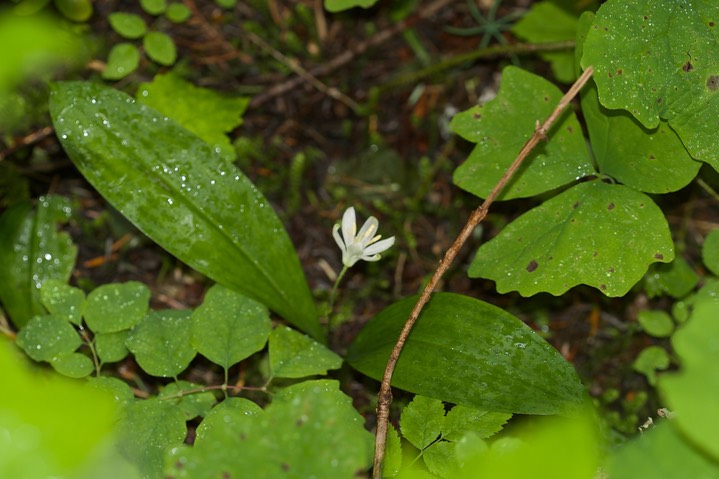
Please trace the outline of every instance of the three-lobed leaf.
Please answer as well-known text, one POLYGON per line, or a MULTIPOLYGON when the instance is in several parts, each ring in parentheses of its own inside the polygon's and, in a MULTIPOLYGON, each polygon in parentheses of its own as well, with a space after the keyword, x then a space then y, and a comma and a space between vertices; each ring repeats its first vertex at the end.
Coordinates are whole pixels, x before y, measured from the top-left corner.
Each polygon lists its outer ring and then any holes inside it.
POLYGON ((69 156, 89 182, 126 217, 147 235, 181 260, 220 283, 262 302, 317 339, 323 336, 312 297, 297 256, 281 222, 260 192, 234 165, 213 150, 211 146, 152 109, 137 103, 125 93, 83 81, 55 84, 50 99, 50 110, 58 137, 69 156))
MULTIPOLYGON (((399 358, 392 381, 393 386, 419 394, 484 410, 533 414, 550 414, 565 413, 584 401, 585 391, 571 365, 552 347, 516 317, 492 305, 465 296, 448 293, 435 293, 424 308, 399 358)), ((416 301, 416 297, 410 297, 392 305, 381 312, 364 328, 352 344, 346 358, 350 365, 373 378, 381 379, 390 353, 409 314, 416 301)))
POLYGON ((403 437, 418 449, 423 450, 429 446, 439 438, 444 424, 445 414, 445 409, 442 401, 420 395, 416 395, 413 399, 403 410, 400 419, 400 426, 403 437))

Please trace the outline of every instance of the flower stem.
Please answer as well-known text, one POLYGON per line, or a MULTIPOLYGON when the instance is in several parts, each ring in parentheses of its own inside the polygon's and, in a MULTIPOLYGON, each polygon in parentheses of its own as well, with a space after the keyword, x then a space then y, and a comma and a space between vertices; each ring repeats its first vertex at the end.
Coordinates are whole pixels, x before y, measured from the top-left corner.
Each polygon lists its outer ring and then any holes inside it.
POLYGON ((327 328, 329 332, 330 326, 330 317, 334 309, 335 300, 336 300, 337 291, 339 284, 343 278, 349 267, 344 264, 342 269, 338 275, 331 292, 330 297, 327 313, 327 328))

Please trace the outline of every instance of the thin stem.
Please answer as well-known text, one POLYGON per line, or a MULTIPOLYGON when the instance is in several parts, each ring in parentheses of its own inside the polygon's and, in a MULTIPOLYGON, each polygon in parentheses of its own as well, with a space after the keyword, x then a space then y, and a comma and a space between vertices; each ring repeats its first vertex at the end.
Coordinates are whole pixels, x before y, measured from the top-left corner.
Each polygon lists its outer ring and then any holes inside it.
POLYGON ((330 297, 329 306, 328 305, 329 310, 328 315, 331 315, 332 311, 333 311, 334 305, 336 299, 336 295, 339 284, 343 278, 349 267, 343 264, 343 267, 338 276, 333 286, 330 297))
POLYGON ((509 167, 485 200, 472 214, 454 242, 445 254, 427 285, 426 285, 403 328, 388 360, 378 396, 377 415, 377 426, 373 472, 373 479, 381 479, 384 460, 390 406, 392 401, 391 382, 393 373, 401 352, 407 339, 423 308, 428 301, 437 284, 452 263, 461 248, 477 225, 485 218, 491 205, 535 146, 541 141, 547 139, 547 134, 553 124, 567 106, 591 77, 594 68, 590 65, 562 98, 554 110, 540 126, 538 120, 534 133, 525 144, 514 161, 509 167))

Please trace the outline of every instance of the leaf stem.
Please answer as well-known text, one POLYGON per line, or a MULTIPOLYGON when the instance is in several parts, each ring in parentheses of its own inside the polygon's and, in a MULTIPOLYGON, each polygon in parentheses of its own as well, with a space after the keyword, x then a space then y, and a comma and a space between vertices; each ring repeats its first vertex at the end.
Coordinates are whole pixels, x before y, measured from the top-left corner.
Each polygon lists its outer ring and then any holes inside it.
POLYGON ((391 381, 394 370, 405 343, 424 306, 429 300, 434 289, 457 255, 459 251, 476 227, 486 216, 490 207, 531 151, 542 140, 547 140, 547 134, 553 124, 560 115, 591 77, 593 73, 593 67, 589 66, 564 95, 548 118, 541 125, 537 121, 534 133, 522 148, 516 158, 484 201, 470 216, 467 222, 440 262, 432 277, 423 290, 403 328, 388 360, 378 396, 377 415, 377 425, 373 471, 373 479, 378 479, 382 478, 390 406, 392 401, 391 381))

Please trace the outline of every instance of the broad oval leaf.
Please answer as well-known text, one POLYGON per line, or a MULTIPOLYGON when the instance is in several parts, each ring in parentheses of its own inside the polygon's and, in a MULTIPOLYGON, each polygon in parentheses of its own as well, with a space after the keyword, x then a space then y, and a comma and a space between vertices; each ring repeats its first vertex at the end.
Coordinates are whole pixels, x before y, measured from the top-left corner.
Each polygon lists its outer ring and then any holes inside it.
POLYGON ((326 347, 311 338, 281 324, 270 333, 268 342, 270 370, 271 377, 298 378, 314 375, 326 374, 328 370, 339 369, 342 364, 342 358, 326 347))
POLYGON ((54 357, 50 360, 50 363, 55 370, 61 374, 73 378, 82 378, 91 374, 95 369, 93 362, 88 356, 78 352, 73 352, 69 353, 65 353, 54 357))
POLYGON ((648 196, 621 185, 612 185, 596 180, 574 186, 519 217, 494 238, 480 247, 469 269, 469 276, 495 280, 499 293, 515 290, 525 297, 544 291, 559 296, 575 285, 586 284, 599 289, 608 296, 623 296, 644 274, 651 263, 658 262, 670 262, 674 257, 673 243, 666 220, 661 211, 648 196))
POLYGON ((3 271, 0 275, 0 299, 11 320, 17 328, 22 328, 32 317, 46 312, 40 301, 40 288, 47 279, 56 279, 67 283, 72 272, 77 254, 77 249, 67 233, 58 233, 56 223, 65 222, 70 218, 71 210, 68 200, 60 197, 49 196, 39 198, 35 212, 28 203, 20 203, 10 208, 0 216, 0 264, 3 271))
MULTIPOLYGON (((477 144, 466 161, 454 173, 454 183, 461 188, 484 199, 498 182, 536 128, 536 122, 544 121, 554 109, 562 96, 562 92, 555 86, 539 76, 515 67, 508 67, 503 70, 501 87, 495 99, 483 105, 476 106, 455 116, 451 123, 452 130, 464 138, 477 144)), ((559 118, 548 134, 549 140, 540 148, 536 148, 527 158, 497 199, 503 200, 533 196, 572 182, 594 172, 588 154, 581 128, 573 112, 565 111, 559 118)))
POLYGON ((602 5, 587 36, 581 63, 584 68, 593 65, 595 69, 594 78, 598 88, 600 101, 606 108, 627 110, 647 128, 656 128, 661 118, 667 120, 694 158, 711 163, 719 171, 719 137, 717 133, 719 113, 719 33, 716 25, 719 20, 719 3, 705 0, 611 0, 602 5))
POLYGON ((109 54, 106 66, 102 73, 102 78, 108 80, 118 80, 123 78, 135 71, 138 68, 140 60, 140 53, 136 46, 129 43, 120 43, 113 47, 109 54))
MULTIPOLYGON (((491 411, 533 414, 548 414, 565 413, 582 403, 585 396, 584 389, 570 364, 543 339, 517 318, 497 307, 469 297, 448 293, 435 293, 424 308, 401 354, 394 373, 392 385, 401 389, 446 401, 491 411)), ((355 368, 373 378, 381 379, 391 351, 407 318, 416 301, 415 296, 395 303, 378 314, 360 333, 351 346, 346 359, 355 368)))
POLYGON ((88 181, 114 206, 148 236, 181 260, 216 281, 262 302, 292 323, 318 339, 323 336, 312 297, 296 254, 282 224, 262 194, 236 167, 203 141, 152 109, 137 103, 124 93, 90 83, 70 82, 55 85, 51 94, 50 109, 57 134, 67 153, 88 181))
POLYGON ((143 46, 148 57, 157 63, 165 66, 169 66, 175 63, 177 56, 176 48, 172 39, 170 36, 161 32, 151 31, 144 36, 143 41, 143 46))
POLYGON ((17 343, 31 358, 37 361, 49 361, 56 356, 73 352, 82 344, 82 340, 73 326, 62 316, 46 315, 33 317, 18 334, 17 343))
POLYGON ((135 281, 130 281, 125 283, 116 283, 99 286, 88 295, 85 305, 85 320, 89 328, 95 333, 111 333, 129 329, 139 322, 147 313, 149 309, 150 291, 148 287, 142 283, 135 281))
POLYGON ((203 302, 192 314, 191 339, 193 347, 201 354, 214 363, 228 369, 263 348, 271 331, 269 313, 265 306, 237 292, 219 285, 214 285, 207 292, 203 302))
POLYGON ((133 353, 138 364, 150 375, 164 377, 175 377, 180 373, 185 370, 197 353, 190 343, 191 311, 162 310, 149 312, 130 332, 127 339, 127 347, 133 353))

